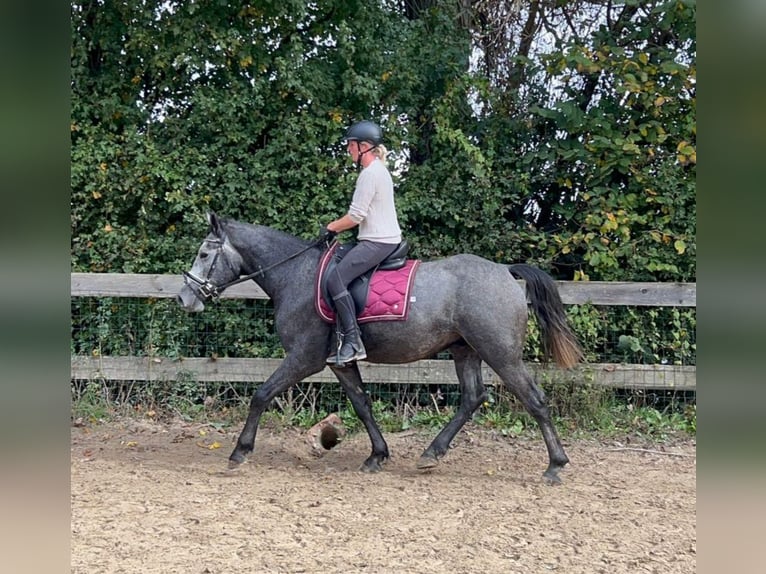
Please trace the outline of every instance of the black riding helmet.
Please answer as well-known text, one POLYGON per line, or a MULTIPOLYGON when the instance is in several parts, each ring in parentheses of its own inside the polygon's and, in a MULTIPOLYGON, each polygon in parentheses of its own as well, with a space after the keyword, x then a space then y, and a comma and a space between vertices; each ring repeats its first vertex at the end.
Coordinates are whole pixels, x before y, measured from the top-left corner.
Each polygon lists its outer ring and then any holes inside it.
POLYGON ((362 167, 361 160, 362 156, 370 152, 382 143, 382 135, 380 127, 372 122, 365 120, 351 125, 347 130, 344 139, 344 143, 352 141, 372 143, 372 147, 360 153, 354 163, 359 171, 362 167))
POLYGON ((366 141, 376 146, 382 144, 382 133, 380 127, 373 122, 364 120, 351 125, 347 130, 344 138, 345 142, 352 141, 366 141))

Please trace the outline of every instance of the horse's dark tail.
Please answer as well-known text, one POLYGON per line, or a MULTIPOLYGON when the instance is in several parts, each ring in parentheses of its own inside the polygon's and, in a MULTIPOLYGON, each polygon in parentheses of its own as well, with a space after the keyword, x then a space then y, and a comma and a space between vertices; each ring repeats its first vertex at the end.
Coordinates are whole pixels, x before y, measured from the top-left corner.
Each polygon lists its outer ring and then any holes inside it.
POLYGON ((514 277, 525 281, 528 299, 537 318, 542 334, 543 350, 546 358, 552 358, 558 366, 565 368, 571 368, 583 359, 583 351, 568 323, 562 301, 558 292, 558 288, 551 276, 539 269, 526 264, 515 264, 507 266, 514 277))

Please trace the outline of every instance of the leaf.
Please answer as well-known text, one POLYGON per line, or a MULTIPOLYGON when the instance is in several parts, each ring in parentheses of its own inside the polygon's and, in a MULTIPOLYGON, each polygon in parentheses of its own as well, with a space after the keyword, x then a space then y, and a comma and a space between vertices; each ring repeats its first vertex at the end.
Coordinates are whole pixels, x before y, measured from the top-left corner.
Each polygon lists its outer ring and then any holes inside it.
POLYGON ((199 441, 195 443, 198 447, 210 450, 221 448, 222 444, 217 441, 214 442, 208 445, 203 442, 199 441))
POLYGON ((674 242, 674 246, 676 250, 679 254, 683 254, 684 253, 686 249, 686 245, 684 241, 679 239, 674 242))

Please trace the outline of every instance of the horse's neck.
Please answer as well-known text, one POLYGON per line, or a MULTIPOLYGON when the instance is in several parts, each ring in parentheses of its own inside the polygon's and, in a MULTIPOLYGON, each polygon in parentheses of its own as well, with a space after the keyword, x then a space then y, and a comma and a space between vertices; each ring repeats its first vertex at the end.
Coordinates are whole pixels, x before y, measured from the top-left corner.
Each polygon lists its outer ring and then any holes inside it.
POLYGON ((308 243, 298 238, 271 228, 232 222, 229 232, 230 241, 243 258, 243 274, 247 275, 265 270, 264 274, 253 279, 274 301, 294 286, 303 284, 307 281, 311 285, 310 274, 311 265, 305 264, 308 258, 317 258, 313 248, 292 259, 291 257, 307 249, 308 243))

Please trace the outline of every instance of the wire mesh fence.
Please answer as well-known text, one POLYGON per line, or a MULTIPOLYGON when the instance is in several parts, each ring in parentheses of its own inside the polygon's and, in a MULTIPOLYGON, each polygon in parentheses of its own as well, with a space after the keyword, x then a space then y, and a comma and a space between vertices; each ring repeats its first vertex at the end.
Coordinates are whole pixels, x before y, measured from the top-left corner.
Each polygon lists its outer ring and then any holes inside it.
MULTIPOLYGON (((285 355, 274 327, 272 302, 267 299, 227 299, 207 308, 204 313, 186 314, 171 298, 73 297, 71 305, 71 357, 145 357, 157 360, 244 358, 279 359, 285 355)), ((640 405, 683 408, 696 402, 696 391, 666 378, 683 377, 696 363, 696 309, 692 307, 598 306, 588 304, 567 306, 567 316, 585 350, 587 363, 647 366, 646 370, 629 370, 631 380, 617 381, 607 395, 640 405), (663 365, 661 385, 634 378, 659 376, 650 366, 663 365)), ((224 371, 213 381, 197 379, 193 368, 167 380, 152 381, 99 379, 98 391, 115 403, 175 401, 189 408, 245 404, 271 371, 233 372, 229 381, 224 371)), ((376 367, 374 382, 366 385, 372 402, 383 404, 403 416, 424 408, 450 408, 459 404, 460 398, 448 352, 432 357, 443 370, 414 365, 392 369, 389 377, 385 366, 376 367)), ((307 407, 316 412, 332 412, 346 407, 346 399, 339 384, 330 378, 302 382, 274 401, 274 409, 291 410, 307 407)), ((554 381, 541 374, 537 379, 548 395, 554 412, 578 408, 578 402, 593 398, 595 392, 582 373, 557 376, 554 381)), ((525 349, 525 360, 533 366, 542 364, 540 333, 531 319, 525 349)), ((485 377, 489 391, 488 403, 517 407, 511 394, 499 385, 488 368, 485 377)), ((74 398, 94 390, 93 380, 73 378, 72 389, 74 398)))

